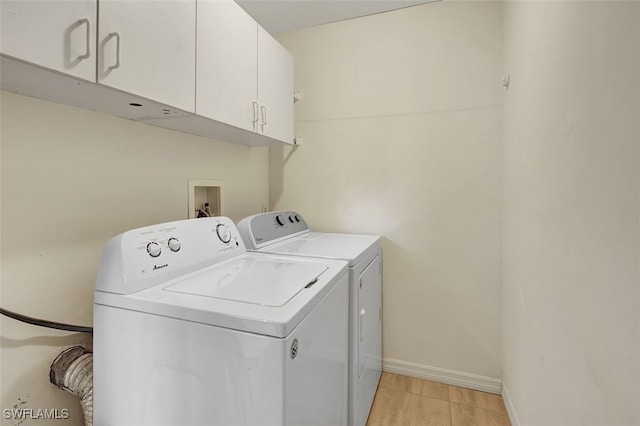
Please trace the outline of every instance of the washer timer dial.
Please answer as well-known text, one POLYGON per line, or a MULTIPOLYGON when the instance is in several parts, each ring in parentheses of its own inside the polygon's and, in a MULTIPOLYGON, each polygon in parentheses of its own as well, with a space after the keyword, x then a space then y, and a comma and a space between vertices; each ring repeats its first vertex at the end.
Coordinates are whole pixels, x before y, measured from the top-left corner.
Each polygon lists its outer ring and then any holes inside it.
POLYGON ((148 253, 151 257, 158 257, 161 253, 161 249, 160 245, 155 242, 152 242, 148 243, 146 248, 148 253))
POLYGON ((232 235, 231 232, 227 226, 223 224, 218 224, 216 228, 216 232, 219 239, 224 243, 229 243, 231 240, 232 235))

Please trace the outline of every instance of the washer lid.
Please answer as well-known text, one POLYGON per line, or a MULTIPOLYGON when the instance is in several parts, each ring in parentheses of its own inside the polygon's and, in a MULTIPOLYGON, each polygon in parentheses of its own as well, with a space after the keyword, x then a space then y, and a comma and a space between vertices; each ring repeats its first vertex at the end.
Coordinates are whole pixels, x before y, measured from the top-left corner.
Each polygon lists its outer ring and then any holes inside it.
POLYGON ((217 268, 206 270, 199 274, 177 282, 164 289, 168 291, 208 297, 265 306, 276 307, 283 306, 306 287, 316 282, 319 276, 327 270, 326 266, 315 264, 307 264, 284 260, 252 258, 241 258, 230 262, 217 268))
POLYGON ((264 253, 245 253, 218 264, 208 266, 204 268, 131 294, 113 293, 97 290, 94 296, 95 304, 193 322, 280 338, 288 336, 319 303, 323 303, 325 296, 340 284, 347 284, 348 276, 347 263, 343 261, 276 255, 264 253))

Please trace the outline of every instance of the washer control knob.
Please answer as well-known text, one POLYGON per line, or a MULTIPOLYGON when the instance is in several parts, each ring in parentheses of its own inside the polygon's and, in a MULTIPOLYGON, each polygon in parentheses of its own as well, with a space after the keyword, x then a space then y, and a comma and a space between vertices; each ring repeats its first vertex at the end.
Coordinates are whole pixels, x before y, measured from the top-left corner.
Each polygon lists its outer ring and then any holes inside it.
POLYGON ((231 232, 227 226, 223 224, 218 224, 216 228, 216 232, 217 234, 219 239, 224 243, 229 243, 231 239, 232 235, 231 232))
POLYGON ((294 218, 293 216, 289 216, 289 221, 292 223, 294 223, 294 218))
POLYGON ((160 245, 154 242, 151 242, 147 244, 147 250, 148 254, 152 257, 158 257, 161 253, 161 249, 160 245))
POLYGON ((283 226, 284 226, 284 220, 281 215, 277 215, 276 217, 276 221, 278 225, 283 226))
POLYGON ((300 219, 298 215, 295 215, 294 217, 296 222, 300 222, 300 219))
POLYGON ((175 252, 179 251, 181 247, 181 243, 177 238, 173 237, 169 239, 167 244, 170 250, 174 252, 175 252))

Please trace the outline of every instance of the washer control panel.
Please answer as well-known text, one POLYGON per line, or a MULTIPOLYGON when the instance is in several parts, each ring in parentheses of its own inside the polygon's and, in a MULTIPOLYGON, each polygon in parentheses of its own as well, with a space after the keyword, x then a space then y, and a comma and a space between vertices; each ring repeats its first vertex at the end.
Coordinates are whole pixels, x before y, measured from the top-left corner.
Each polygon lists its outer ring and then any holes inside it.
POLYGON ((259 214, 244 219, 239 223, 238 227, 248 246, 252 249, 256 249, 279 240, 283 239, 309 231, 307 224, 301 215, 294 211, 279 211, 259 214))
POLYGON ((103 254, 96 289, 125 294, 143 289, 179 274, 183 275, 209 265, 221 262, 229 258, 246 252, 244 244, 237 229, 231 220, 225 217, 212 217, 179 221, 145 227, 128 231, 114 238, 108 243, 103 254), (119 285, 116 281, 122 281, 117 272, 110 273, 121 269, 125 278, 119 285))

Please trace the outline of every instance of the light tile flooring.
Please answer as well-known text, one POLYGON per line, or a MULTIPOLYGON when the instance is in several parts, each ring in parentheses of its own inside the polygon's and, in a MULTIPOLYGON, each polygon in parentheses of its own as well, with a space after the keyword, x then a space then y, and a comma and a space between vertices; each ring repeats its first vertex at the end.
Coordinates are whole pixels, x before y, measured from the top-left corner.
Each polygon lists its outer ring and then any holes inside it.
POLYGON ((415 378, 387 373, 383 372, 369 417, 367 426, 415 426, 422 425, 445 426, 510 426, 505 407, 501 396, 415 378))

